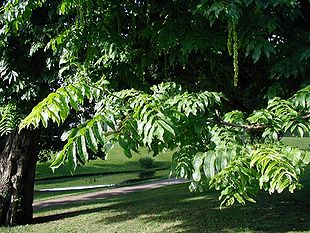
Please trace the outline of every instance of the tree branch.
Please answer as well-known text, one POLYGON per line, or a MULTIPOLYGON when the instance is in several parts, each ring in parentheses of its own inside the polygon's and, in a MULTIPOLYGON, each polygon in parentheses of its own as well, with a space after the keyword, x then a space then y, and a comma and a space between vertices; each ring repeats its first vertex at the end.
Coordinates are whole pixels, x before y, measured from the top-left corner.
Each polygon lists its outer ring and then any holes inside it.
POLYGON ((310 113, 304 116, 302 116, 302 119, 309 119, 310 117, 310 113))
POLYGON ((105 137, 121 132, 121 131, 124 127, 123 122, 127 120, 129 117, 130 119, 130 115, 129 114, 124 117, 123 121, 119 122, 119 123, 116 128, 115 130, 108 131, 103 134, 105 137))
POLYGON ((224 125, 238 128, 242 128, 249 131, 261 131, 268 127, 265 125, 259 125, 261 124, 253 125, 245 125, 233 123, 227 122, 223 120, 222 119, 220 116, 219 111, 216 110, 215 113, 216 114, 218 123, 224 125))
MULTIPOLYGON (((219 118, 218 120, 220 124, 233 127, 241 128, 245 129, 249 131, 261 131, 268 127, 267 125, 263 125, 259 124, 255 125, 245 125, 233 123, 228 122, 224 121, 219 118)), ((310 119, 310 113, 306 115, 301 117, 303 119, 310 119)))
POLYGON ((114 134, 118 133, 122 130, 123 126, 115 130, 108 131, 103 134, 106 138, 107 137, 114 134))
POLYGON ((234 127, 241 128, 245 129, 249 131, 261 131, 268 127, 265 125, 243 125, 239 124, 231 123, 224 121, 220 121, 219 123, 223 125, 234 127))

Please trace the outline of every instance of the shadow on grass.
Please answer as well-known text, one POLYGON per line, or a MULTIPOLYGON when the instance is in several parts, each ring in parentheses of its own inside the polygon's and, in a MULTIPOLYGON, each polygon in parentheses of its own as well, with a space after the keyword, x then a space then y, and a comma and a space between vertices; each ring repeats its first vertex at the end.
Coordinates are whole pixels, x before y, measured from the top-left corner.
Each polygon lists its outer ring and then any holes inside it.
MULTIPOLYGON (((102 212, 102 216, 97 217, 98 223, 104 225, 131 220, 138 218, 146 223, 151 221, 159 223, 167 223, 176 222, 166 231, 177 232, 226 232, 247 231, 272 232, 305 231, 310 230, 310 185, 294 194, 285 193, 280 195, 276 195, 270 196, 264 192, 257 197, 257 203, 244 206, 235 206, 220 210, 219 208, 218 195, 216 192, 202 193, 189 193, 186 184, 182 184, 146 191, 100 200, 81 203, 77 203, 57 208, 58 214, 54 214, 35 218, 33 223, 44 223, 81 215, 102 212), (103 214, 107 211, 112 211, 114 214, 108 217, 103 214), (76 208, 73 211, 69 208, 76 208)), ((40 212, 44 215, 45 211, 40 212)))
MULTIPOLYGON (((124 200, 119 203, 114 205, 114 210, 122 213, 112 217, 98 220, 105 224, 112 223, 116 221, 123 222, 140 216, 144 216, 145 221, 150 220, 160 222, 158 223, 175 221, 182 222, 175 228, 184 232, 208 232, 227 231, 231 230, 233 232, 246 229, 252 230, 272 232, 285 232, 291 230, 310 230, 310 203, 298 197, 290 197, 288 193, 285 196, 269 197, 263 194, 259 197, 257 205, 240 206, 236 206, 222 210, 218 208, 217 194, 215 193, 205 196, 201 194, 197 194, 192 196, 186 195, 181 195, 173 196, 177 192, 183 192, 179 187, 174 190, 169 189, 153 196, 151 191, 146 193, 147 198, 128 201, 124 200)), ((309 192, 301 196, 309 196, 309 192)))
POLYGON ((34 218, 33 223, 33 224, 37 224, 49 222, 60 220, 67 218, 73 217, 85 214, 95 213, 105 211, 107 211, 112 208, 106 207, 95 207, 97 208, 79 210, 77 211, 71 211, 63 213, 55 214, 47 216, 39 217, 34 218))

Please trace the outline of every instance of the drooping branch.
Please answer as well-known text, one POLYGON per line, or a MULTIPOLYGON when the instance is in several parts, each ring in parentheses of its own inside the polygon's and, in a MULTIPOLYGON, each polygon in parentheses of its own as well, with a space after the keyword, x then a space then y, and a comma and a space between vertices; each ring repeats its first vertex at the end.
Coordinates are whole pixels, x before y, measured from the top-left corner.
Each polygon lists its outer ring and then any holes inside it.
MULTIPOLYGON (((218 112, 216 110, 217 121, 219 124, 229 126, 238 128, 242 128, 248 131, 262 131, 268 127, 267 125, 259 124, 239 124, 227 122, 221 119, 221 118, 218 112)), ((307 120, 305 119, 310 119, 310 113, 304 116, 301 116, 301 118, 307 120)), ((295 119, 290 119, 293 120, 295 119)))
POLYGON ((261 131, 268 127, 265 125, 258 124, 256 125, 252 124, 248 125, 244 125, 240 124, 232 123, 221 120, 219 123, 223 125, 239 128, 241 128, 245 129, 249 131, 261 131))
POLYGON ((218 112, 216 109, 215 114, 217 118, 217 123, 219 124, 228 126, 238 128, 242 128, 248 131, 263 131, 266 127, 267 129, 267 125, 257 124, 243 124, 231 123, 223 120, 220 115, 219 110, 218 112))

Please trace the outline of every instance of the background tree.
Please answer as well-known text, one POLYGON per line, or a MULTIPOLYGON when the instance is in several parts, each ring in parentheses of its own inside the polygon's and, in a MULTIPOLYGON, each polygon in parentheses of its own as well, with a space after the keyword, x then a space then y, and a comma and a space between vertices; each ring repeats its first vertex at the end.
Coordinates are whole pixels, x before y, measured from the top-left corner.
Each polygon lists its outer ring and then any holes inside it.
MULTIPOLYGON (((212 187, 222 190, 222 204, 230 205, 236 200, 240 202, 251 201, 259 188, 274 192, 288 188, 292 191, 298 186, 302 167, 309 161, 307 152, 283 145, 278 141, 285 132, 298 130, 301 136, 309 131, 309 79, 306 74, 309 70, 309 1, 248 1, 204 1, 198 0, 157 2, 152 0, 140 1, 74 1, 70 0, 54 1, 29 0, 25 1, 5 1, 1 10, 1 21, 2 77, 4 81, 1 85, 2 105, 10 104, 18 114, 12 115, 28 114, 30 109, 48 93, 53 90, 23 121, 18 132, 8 134, 1 157, 1 177, 8 177, 1 182, 0 224, 12 224, 30 222, 31 214, 32 193, 26 202, 23 186, 32 189, 36 153, 8 152, 19 141, 22 148, 35 143, 22 140, 28 126, 52 126, 47 122, 69 125, 69 114, 90 115, 84 122, 62 136, 66 144, 53 163, 53 169, 66 162, 73 172, 78 163, 87 163, 89 151, 97 153, 101 145, 106 154, 113 143, 119 143, 127 156, 131 157, 131 151, 138 151, 141 146, 147 147, 156 154, 165 149, 175 149, 173 170, 180 176, 194 179, 191 190, 212 187), (9 154, 17 155, 15 162, 21 158, 30 158, 32 163, 12 163, 9 154), (31 175, 29 186, 24 179, 26 169, 31 175), (95 109, 85 108, 85 103, 95 109), (305 88, 293 95, 301 87, 305 88)), ((1 127, 3 132, 10 132, 13 127, 1 127)), ((32 140, 35 136, 26 138, 32 140)))

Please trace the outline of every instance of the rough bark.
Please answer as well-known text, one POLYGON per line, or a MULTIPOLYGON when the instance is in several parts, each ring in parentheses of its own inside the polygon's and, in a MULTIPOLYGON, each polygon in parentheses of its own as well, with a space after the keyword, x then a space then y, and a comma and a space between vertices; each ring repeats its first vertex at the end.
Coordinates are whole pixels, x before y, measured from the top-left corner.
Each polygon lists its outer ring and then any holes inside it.
POLYGON ((33 212, 32 208, 33 198, 33 193, 35 173, 35 169, 38 152, 38 131, 31 131, 23 130, 21 133, 15 132, 7 136, 6 142, 0 156, 0 225, 4 225, 8 226, 26 224, 31 223, 33 212))

